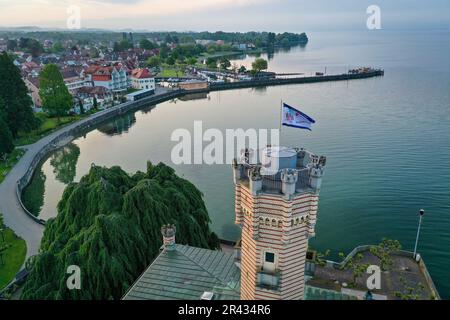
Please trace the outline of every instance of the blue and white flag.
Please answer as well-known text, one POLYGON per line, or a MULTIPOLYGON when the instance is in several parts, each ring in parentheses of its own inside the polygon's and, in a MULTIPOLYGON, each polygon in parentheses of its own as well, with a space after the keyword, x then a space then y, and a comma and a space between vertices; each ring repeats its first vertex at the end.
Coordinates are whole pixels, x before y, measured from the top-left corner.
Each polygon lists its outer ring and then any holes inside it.
POLYGON ((311 131, 312 123, 313 125, 316 121, 304 113, 290 106, 283 102, 282 111, 282 125, 286 126, 291 127, 309 130, 311 131))

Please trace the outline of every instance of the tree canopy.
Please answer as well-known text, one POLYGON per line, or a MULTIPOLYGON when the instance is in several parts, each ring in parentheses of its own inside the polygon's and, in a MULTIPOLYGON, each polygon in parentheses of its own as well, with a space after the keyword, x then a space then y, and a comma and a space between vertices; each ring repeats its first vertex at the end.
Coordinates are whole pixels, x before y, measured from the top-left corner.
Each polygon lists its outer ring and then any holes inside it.
POLYGON ((268 67, 268 63, 265 59, 261 58, 257 58, 252 64, 252 70, 256 73, 258 73, 262 71, 262 70, 266 70, 268 67))
POLYGON ((73 100, 71 94, 70 94, 61 74, 57 66, 53 64, 47 64, 40 74, 39 83, 40 83, 39 94, 42 101, 42 108, 52 116, 61 116, 66 115, 73 106, 73 100))
POLYGON ((14 147, 13 138, 8 126, 4 119, 3 103, 2 99, 0 97, 0 158, 10 153, 14 150, 14 147))
POLYGON ((0 98, 3 102, 0 106, 0 112, 3 111, 4 115, 4 120, 8 126, 11 133, 15 139, 20 131, 26 132, 37 127, 39 121, 34 116, 32 108, 32 101, 30 97, 26 86, 21 77, 20 71, 13 63, 12 59, 5 53, 0 54, 0 98))
POLYGON ((140 48, 145 49, 155 49, 157 47, 154 43, 147 39, 142 39, 139 43, 140 48))
POLYGON ((200 192, 193 184, 177 176, 173 169, 163 164, 153 165, 149 162, 147 172, 138 172, 131 176, 118 167, 108 168, 93 166, 88 174, 81 179, 79 183, 72 183, 67 186, 58 205, 58 217, 48 220, 41 246, 41 253, 28 261, 27 266, 30 272, 22 294, 22 299, 120 299, 138 277, 158 254, 162 243, 160 228, 166 224, 175 224, 177 228, 176 242, 204 248, 217 248, 219 244, 218 237, 208 229, 210 220, 200 192), (81 271, 81 290, 68 290, 66 284, 67 276, 66 272, 69 265, 78 265, 81 271))

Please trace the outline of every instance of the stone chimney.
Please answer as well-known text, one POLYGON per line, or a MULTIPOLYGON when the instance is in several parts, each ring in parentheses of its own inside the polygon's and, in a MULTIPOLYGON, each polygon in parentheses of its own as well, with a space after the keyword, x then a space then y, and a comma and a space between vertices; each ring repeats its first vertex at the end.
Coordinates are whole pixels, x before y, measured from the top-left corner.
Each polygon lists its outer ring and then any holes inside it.
POLYGON ((166 225, 162 226, 161 231, 163 238, 163 245, 164 249, 170 251, 175 250, 175 239, 176 229, 175 225, 166 225))

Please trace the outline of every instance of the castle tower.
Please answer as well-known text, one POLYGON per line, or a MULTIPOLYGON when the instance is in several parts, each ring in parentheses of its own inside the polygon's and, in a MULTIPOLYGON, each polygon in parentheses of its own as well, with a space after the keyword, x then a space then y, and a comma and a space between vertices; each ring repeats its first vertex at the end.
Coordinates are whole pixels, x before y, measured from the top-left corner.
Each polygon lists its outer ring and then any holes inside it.
POLYGON ((233 168, 236 198, 235 206, 236 216, 236 223, 242 227, 241 252, 241 300, 294 300, 303 299, 305 282, 304 276, 306 256, 309 238, 314 236, 320 186, 326 159, 312 154, 302 149, 293 149, 281 147, 267 148, 262 157, 264 166, 260 164, 240 163, 234 161, 233 168), (270 176, 266 170, 269 165, 273 169, 270 176))

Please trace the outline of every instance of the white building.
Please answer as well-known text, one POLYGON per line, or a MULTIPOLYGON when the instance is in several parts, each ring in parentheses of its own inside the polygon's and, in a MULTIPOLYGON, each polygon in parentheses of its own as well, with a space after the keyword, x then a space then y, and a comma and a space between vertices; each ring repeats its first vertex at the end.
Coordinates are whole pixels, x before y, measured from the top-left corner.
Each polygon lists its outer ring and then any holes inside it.
POLYGON ((90 66, 85 70, 85 74, 88 81, 92 81, 94 84, 94 86, 98 86, 103 87, 114 92, 118 92, 125 91, 130 87, 130 83, 128 79, 126 69, 120 66, 90 66))
POLYGON ((144 69, 136 69, 132 70, 130 77, 131 86, 135 89, 140 90, 155 90, 155 80, 152 76, 148 69, 142 68, 144 69))

